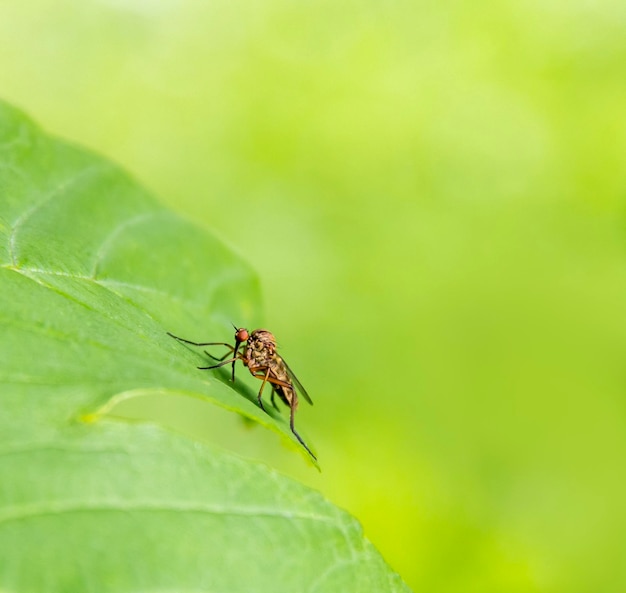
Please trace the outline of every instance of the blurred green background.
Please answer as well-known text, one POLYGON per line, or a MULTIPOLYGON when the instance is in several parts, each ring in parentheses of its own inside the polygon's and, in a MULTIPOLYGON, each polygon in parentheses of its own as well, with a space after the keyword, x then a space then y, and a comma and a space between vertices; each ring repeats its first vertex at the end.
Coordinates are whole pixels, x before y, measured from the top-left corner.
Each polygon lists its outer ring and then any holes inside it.
POLYGON ((296 425, 317 448, 323 471, 319 475, 265 430, 252 430, 228 413, 189 401, 136 401, 125 413, 156 418, 264 461, 317 488, 361 519, 368 536, 417 592, 623 592, 626 588, 626 233, 626 3, 617 1, 337 2, 142 0, 31 0, 0 2, 0 96, 27 111, 47 129, 114 158, 177 211, 212 229, 259 270, 265 297, 265 324, 277 334, 282 350, 314 398, 315 407, 300 406, 296 425))

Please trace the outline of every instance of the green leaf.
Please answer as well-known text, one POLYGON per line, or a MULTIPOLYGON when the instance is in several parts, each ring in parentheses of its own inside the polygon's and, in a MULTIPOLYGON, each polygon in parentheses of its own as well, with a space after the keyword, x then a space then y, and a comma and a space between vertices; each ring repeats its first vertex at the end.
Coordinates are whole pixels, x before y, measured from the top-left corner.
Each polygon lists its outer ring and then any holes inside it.
POLYGON ((18 112, 0 103, 0 446, 0 590, 20 592, 63 591, 201 591, 240 592, 407 591, 406 587, 364 537, 357 521, 307 488, 263 466, 151 425, 118 421, 102 415, 112 401, 156 392, 190 396, 233 410, 273 430, 306 456, 282 418, 262 413, 248 389, 234 390, 224 374, 196 371, 201 355, 167 337, 166 330, 191 338, 229 337, 230 320, 255 327, 258 318, 259 282, 244 263, 210 235, 162 207, 113 164, 47 136, 18 112))

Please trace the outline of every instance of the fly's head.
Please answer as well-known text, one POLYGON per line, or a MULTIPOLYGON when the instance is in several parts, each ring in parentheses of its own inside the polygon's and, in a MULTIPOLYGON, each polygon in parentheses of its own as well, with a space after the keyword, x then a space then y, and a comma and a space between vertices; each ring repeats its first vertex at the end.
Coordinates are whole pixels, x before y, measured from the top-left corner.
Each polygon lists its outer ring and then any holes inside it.
POLYGON ((235 338, 235 342, 238 343, 242 343, 247 341, 249 337, 249 333, 247 329, 245 328, 236 328, 235 338))
MULTIPOLYGON (((236 328, 235 339, 235 345, 233 355, 236 360, 239 348, 241 344, 247 342, 250 336, 248 330, 245 328, 236 328)), ((234 380, 234 361, 233 363, 233 382, 234 380)))

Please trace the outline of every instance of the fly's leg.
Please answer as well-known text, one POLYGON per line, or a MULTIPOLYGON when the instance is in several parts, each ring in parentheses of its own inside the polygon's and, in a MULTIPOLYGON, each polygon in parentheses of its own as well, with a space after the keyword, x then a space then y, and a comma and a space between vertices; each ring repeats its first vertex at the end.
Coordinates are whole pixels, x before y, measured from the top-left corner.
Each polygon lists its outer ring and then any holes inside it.
MULTIPOLYGON (((294 393, 294 397, 297 397, 295 389, 294 390, 293 385, 288 382, 278 379, 267 374, 260 370, 261 374, 256 374, 260 371, 255 371, 253 374, 256 378, 263 379, 264 383, 266 381, 272 384, 273 388, 271 400, 274 407, 279 411, 280 411, 275 402, 274 397, 278 392, 275 386, 279 386, 281 387, 290 389, 294 393)), ((286 404, 290 405, 287 399, 283 398, 286 404)))
MULTIPOLYGON (((214 360, 218 361, 222 361, 229 355, 236 351, 233 346, 228 345, 229 351, 224 354, 223 356, 218 358, 211 355, 207 350, 202 351, 208 356, 214 360)), ((234 384, 235 378, 235 364, 236 360, 240 358, 240 355, 236 355, 232 360, 232 377, 231 379, 234 384)))
POLYGON ((300 443, 302 445, 315 461, 317 461, 316 457, 309 448, 303 440, 295 429, 294 424, 294 419, 295 411, 297 403, 296 400, 293 400, 290 409, 290 427, 292 432, 300 443))
MULTIPOLYGON (((269 375, 270 371, 270 367, 267 367, 267 369, 263 377, 263 381, 261 386, 257 397, 259 405, 263 411, 267 413, 267 412, 264 407, 262 400, 262 393, 265 385, 268 380, 269 375)), ((262 376, 256 375, 255 376, 260 379, 261 377, 262 376)))
POLYGON ((215 357, 205 350, 203 352, 209 357, 214 360, 218 361, 222 361, 235 350, 234 349, 233 347, 229 345, 229 351, 226 352, 223 356, 219 357, 215 357))
POLYGON ((174 335, 170 332, 166 332, 169 336, 181 342, 196 346, 220 345, 226 346, 232 350, 234 349, 230 344, 219 342, 201 343, 190 341, 174 335))
MULTIPOLYGON (((270 370, 268 366, 264 374, 262 369, 257 369, 252 375, 264 381, 259 392, 258 399, 261 408, 265 411, 261 400, 261 396, 265 383, 268 382, 274 385, 290 388, 294 392, 294 397, 289 404, 290 406, 290 428, 295 437, 316 462, 317 461, 316 457, 306 444, 302 438, 295 429, 294 420, 295 411, 298 403, 293 386, 289 383, 276 378, 269 376, 270 370)), ((273 390, 272 396, 274 396, 275 390, 273 390)))
POLYGON ((274 408, 278 411, 280 411, 275 401, 276 390, 274 387, 272 390, 271 398, 271 402, 274 408))
POLYGON ((286 387, 291 387, 290 385, 280 380, 270 376, 270 367, 268 367, 264 373, 262 369, 255 370, 253 374, 256 378, 264 380, 259 392, 258 399, 261 408, 266 411, 264 407, 261 399, 261 395, 264 388, 266 382, 271 383, 273 387, 271 397, 271 402, 274 408, 278 411, 280 411, 275 401, 275 397, 276 391, 274 387, 275 384, 286 387))
MULTIPOLYGON (((289 388, 293 391, 294 397, 289 403, 290 409, 290 429, 300 443, 316 462, 318 460, 295 429, 294 422, 295 411, 298 403, 295 390, 291 384, 274 377, 269 377, 267 372, 264 379, 264 383, 267 381, 274 385, 278 385, 289 388)), ((274 390, 272 395, 274 395, 274 390)))
POLYGON ((196 367, 200 370, 210 370, 219 368, 228 364, 230 364, 235 362, 240 358, 238 355, 237 357, 223 361, 218 364, 206 367, 196 367))
POLYGON ((237 354, 231 359, 224 362, 224 359, 230 354, 236 351, 235 347, 227 343, 219 342, 200 343, 191 341, 174 335, 167 331, 168 335, 181 342, 196 346, 219 346, 217 345, 226 346, 229 350, 224 355, 218 358, 211 355, 208 351, 204 350, 205 354, 214 360, 220 361, 220 364, 207 367, 196 367, 201 370, 209 370, 221 367, 227 364, 232 363, 233 368, 232 373, 232 380, 234 383, 235 375, 235 362, 241 357, 237 354))
MULTIPOLYGON (((268 377, 267 381, 271 383, 274 385, 278 385, 282 387, 288 388, 295 391, 292 384, 286 381, 281 380, 274 377, 268 377)), ((264 376, 265 375, 261 375, 257 377, 260 378, 264 376)))

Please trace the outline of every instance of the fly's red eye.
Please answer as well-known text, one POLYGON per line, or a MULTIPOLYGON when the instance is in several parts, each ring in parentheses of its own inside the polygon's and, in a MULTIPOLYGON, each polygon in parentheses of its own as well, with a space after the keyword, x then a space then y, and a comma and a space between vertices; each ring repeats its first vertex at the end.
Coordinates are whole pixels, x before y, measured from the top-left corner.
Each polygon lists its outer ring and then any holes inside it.
POLYGON ((243 328, 239 328, 241 329, 238 329, 235 336, 236 340, 240 342, 244 342, 248 340, 249 336, 247 329, 243 328))

